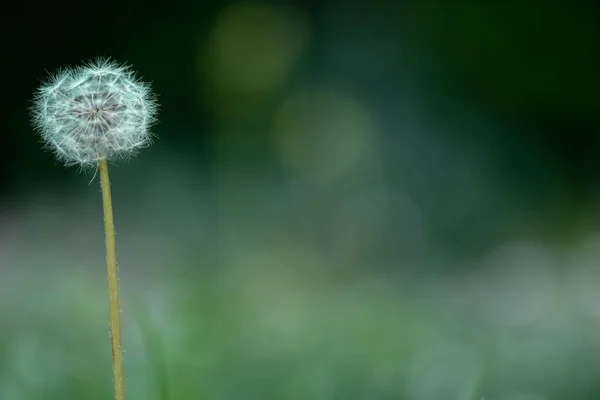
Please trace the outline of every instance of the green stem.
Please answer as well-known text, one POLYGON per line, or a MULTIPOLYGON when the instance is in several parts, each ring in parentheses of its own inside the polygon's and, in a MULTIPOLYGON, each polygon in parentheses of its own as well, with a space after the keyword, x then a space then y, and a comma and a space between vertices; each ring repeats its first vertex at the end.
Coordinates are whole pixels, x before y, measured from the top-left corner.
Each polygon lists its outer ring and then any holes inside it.
POLYGON ((99 169, 103 202, 105 232, 106 254, 109 300, 109 313, 110 335, 112 354, 113 377, 115 396, 115 400, 125 400, 124 374, 122 349, 121 340, 120 315, 118 280, 118 270, 116 258, 115 237, 111 195, 107 161, 102 159, 99 163, 99 169))

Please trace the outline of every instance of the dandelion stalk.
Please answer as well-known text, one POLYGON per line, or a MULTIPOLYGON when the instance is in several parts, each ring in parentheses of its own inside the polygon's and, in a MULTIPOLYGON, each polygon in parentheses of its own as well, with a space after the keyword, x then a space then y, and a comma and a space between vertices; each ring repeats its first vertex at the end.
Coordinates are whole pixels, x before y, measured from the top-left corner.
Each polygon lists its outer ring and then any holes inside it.
POLYGON ((116 258, 115 235, 114 228, 112 204, 108 168, 108 164, 106 160, 101 160, 98 165, 100 177, 103 202, 105 234, 106 256, 108 284, 109 298, 109 313, 110 335, 112 354, 113 377, 115 396, 115 400, 125 400, 125 395, 123 360, 121 339, 120 316, 119 291, 118 284, 118 268, 116 258))
POLYGON ((115 400, 125 400, 125 390, 121 337, 119 296, 114 226, 108 169, 108 160, 129 158, 151 143, 150 126, 155 122, 158 106, 148 84, 141 82, 128 66, 100 58, 83 66, 59 71, 42 84, 36 93, 32 109, 32 120, 46 147, 53 151, 57 159, 67 166, 78 165, 82 168, 98 167, 100 174, 104 214, 107 273, 109 293, 109 316, 115 400))

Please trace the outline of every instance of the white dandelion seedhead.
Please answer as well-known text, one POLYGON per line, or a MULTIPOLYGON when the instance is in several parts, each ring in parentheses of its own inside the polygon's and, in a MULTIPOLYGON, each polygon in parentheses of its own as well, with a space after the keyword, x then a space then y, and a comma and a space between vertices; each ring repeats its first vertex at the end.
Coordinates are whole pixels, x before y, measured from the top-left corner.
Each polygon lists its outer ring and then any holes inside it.
POLYGON ((54 152, 57 158, 67 166, 78 164, 82 167, 96 165, 98 161, 130 157, 151 143, 151 134, 149 129, 156 120, 158 105, 149 85, 139 80, 127 65, 119 64, 108 59, 98 59, 79 67, 61 70, 48 78, 36 92, 32 109, 32 118, 34 126, 39 132, 46 146, 54 152))

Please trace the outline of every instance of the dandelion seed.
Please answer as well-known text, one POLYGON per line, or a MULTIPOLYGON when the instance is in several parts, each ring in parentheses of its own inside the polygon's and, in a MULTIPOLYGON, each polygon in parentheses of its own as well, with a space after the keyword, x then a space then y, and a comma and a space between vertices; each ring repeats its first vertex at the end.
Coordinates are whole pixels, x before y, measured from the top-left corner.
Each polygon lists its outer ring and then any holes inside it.
POLYGON ((117 63, 108 59, 99 58, 94 61, 75 68, 62 70, 51 76, 41 86, 35 94, 34 103, 31 109, 33 125, 40 134, 46 147, 53 151, 58 160, 67 165, 96 166, 99 161, 127 158, 132 156, 151 143, 152 136, 149 129, 156 120, 158 105, 149 85, 139 80, 129 66, 117 63))

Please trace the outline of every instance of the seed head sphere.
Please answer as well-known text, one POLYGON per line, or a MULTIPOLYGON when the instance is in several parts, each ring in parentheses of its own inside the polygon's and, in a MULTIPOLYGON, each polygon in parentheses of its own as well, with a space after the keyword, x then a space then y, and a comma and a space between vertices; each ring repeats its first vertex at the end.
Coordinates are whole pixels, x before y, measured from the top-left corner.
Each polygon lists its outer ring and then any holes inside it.
POLYGON ((139 80, 129 66, 117 63, 108 59, 100 58, 81 66, 61 70, 49 77, 36 92, 31 110, 33 125, 40 134, 46 147, 54 152, 58 160, 66 165, 95 166, 99 161, 131 157, 151 143, 152 136, 149 129, 156 120, 158 105, 149 85, 139 80))

